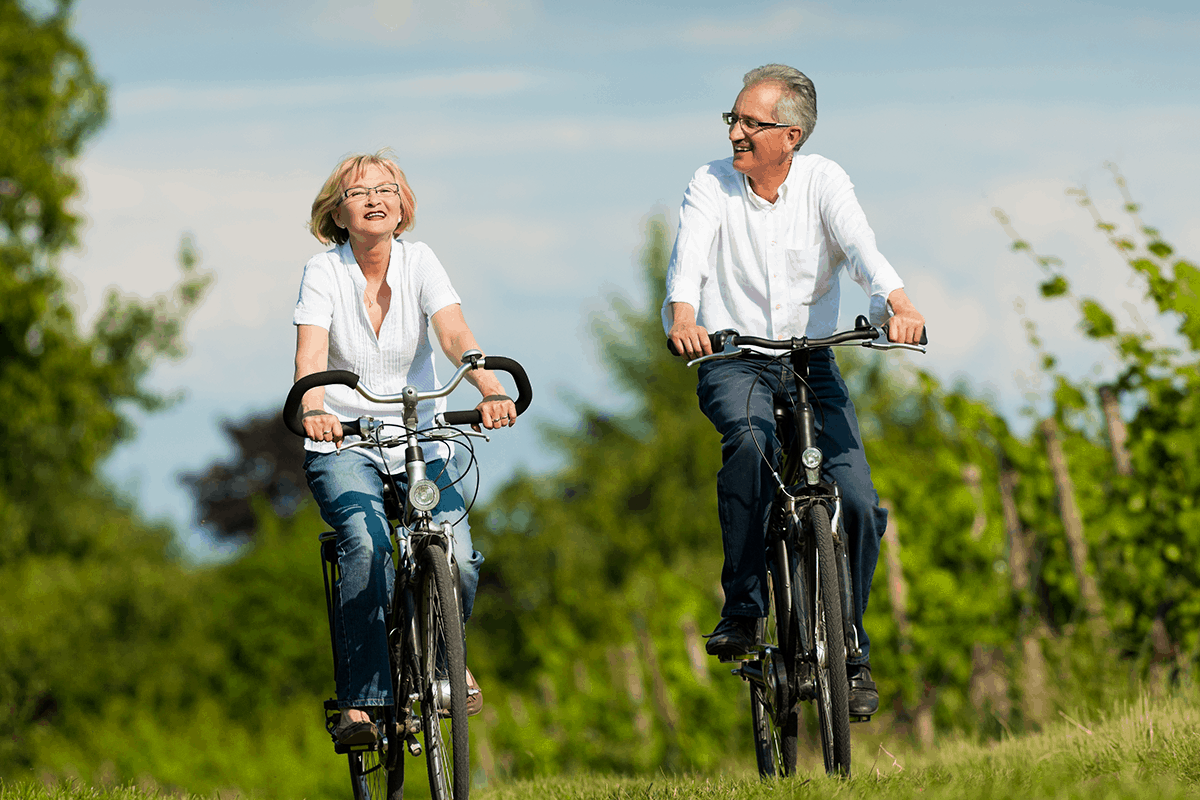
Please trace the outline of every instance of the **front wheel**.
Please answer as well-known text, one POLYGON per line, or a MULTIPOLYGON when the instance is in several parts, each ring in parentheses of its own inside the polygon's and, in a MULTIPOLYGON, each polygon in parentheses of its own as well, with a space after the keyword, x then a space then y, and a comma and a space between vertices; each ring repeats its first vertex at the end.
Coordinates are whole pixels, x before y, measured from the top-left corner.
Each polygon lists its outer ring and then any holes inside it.
POLYGON ((440 543, 430 543, 420 554, 419 564, 421 573, 419 630, 421 647, 421 680, 420 695, 426 759, 432 796, 436 800, 466 800, 470 789, 466 673, 462 620, 446 551, 440 543))
POLYGON ((816 696, 825 768, 827 773, 849 776, 851 756, 845 640, 841 606, 840 583, 828 510, 823 505, 815 504, 811 511, 811 531, 808 572, 814 578, 809 585, 816 596, 812 605, 816 662, 816 696))

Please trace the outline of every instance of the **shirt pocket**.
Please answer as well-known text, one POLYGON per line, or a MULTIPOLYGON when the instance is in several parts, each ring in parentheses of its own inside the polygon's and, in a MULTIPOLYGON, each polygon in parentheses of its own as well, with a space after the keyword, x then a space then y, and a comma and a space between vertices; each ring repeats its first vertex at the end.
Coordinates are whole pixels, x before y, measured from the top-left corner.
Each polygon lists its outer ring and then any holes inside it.
POLYGON ((790 296, 795 303, 812 304, 814 296, 818 296, 818 281, 820 250, 819 244, 801 248, 785 248, 785 260, 790 296))

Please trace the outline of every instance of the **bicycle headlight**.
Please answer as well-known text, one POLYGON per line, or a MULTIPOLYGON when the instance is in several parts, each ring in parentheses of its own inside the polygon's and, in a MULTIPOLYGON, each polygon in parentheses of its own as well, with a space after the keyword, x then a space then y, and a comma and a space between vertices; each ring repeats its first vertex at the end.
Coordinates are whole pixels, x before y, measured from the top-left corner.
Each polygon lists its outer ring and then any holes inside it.
POLYGON ((820 466, 822 459, 822 453, 818 448, 810 447, 805 449, 801 455, 802 464, 809 469, 815 469, 820 466))
POLYGON ((419 511, 429 511, 436 507, 440 499, 440 492, 437 486, 432 480, 423 479, 415 482, 408 491, 408 499, 411 506, 419 511))

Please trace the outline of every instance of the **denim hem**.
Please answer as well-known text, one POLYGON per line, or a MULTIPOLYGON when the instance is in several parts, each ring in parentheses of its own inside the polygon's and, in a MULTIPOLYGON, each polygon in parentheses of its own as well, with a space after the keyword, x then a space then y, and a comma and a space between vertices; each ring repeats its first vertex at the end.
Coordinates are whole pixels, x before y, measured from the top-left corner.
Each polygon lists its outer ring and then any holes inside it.
POLYGON ((339 710, 372 707, 384 707, 392 705, 394 701, 390 699, 362 699, 360 700, 337 700, 337 707, 339 710))

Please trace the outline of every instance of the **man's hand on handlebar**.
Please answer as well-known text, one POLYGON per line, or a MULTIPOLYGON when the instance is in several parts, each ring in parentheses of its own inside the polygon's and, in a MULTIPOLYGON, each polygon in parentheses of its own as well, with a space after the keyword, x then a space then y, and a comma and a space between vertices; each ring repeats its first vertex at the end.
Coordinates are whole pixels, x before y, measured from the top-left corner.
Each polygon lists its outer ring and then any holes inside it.
POLYGON ((668 339, 672 351, 688 358, 696 358, 702 355, 708 355, 712 353, 710 336, 706 329, 696 324, 695 310, 690 304, 682 302, 674 302, 669 305, 672 316, 668 339))
POLYGON ((710 336, 706 329, 693 323, 689 324, 681 324, 677 322, 671 329, 668 335, 669 341, 674 345, 675 351, 689 358, 694 358, 712 353, 710 336))
POLYGON ((326 412, 316 413, 309 411, 304 414, 302 421, 306 437, 315 441, 334 442, 340 444, 344 436, 340 420, 334 415, 326 412))
MULTIPOLYGON (((491 429, 515 425, 517 414, 515 402, 503 394, 487 395, 475 408, 480 411, 482 418, 482 426, 491 429)), ((471 427, 477 432, 481 431, 480 424, 475 424, 471 427)))
POLYGON ((893 343, 914 344, 919 344, 925 327, 925 319, 918 311, 902 289, 897 289, 890 294, 887 301, 892 305, 893 316, 889 318, 886 326, 889 341, 893 343))

